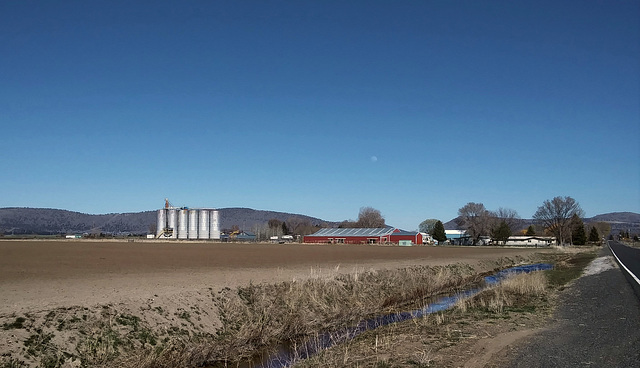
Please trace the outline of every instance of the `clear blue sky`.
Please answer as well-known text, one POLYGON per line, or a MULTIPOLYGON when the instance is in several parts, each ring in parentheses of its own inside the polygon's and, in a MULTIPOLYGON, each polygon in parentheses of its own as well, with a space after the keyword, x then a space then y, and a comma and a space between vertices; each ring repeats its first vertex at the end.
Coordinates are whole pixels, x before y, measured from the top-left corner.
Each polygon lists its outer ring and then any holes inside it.
POLYGON ((529 219, 544 200, 559 196, 575 197, 588 216, 617 211, 640 212, 640 1, 285 1, 5 1, 0 3, 0 121, 2 140, 0 183, 0 207, 50 207, 90 213, 133 212, 160 208, 166 196, 175 204, 196 207, 243 207, 305 214, 333 221, 356 219, 361 206, 378 208, 391 225, 411 230, 427 217, 449 221, 466 202, 482 202, 489 209, 510 208, 529 219))

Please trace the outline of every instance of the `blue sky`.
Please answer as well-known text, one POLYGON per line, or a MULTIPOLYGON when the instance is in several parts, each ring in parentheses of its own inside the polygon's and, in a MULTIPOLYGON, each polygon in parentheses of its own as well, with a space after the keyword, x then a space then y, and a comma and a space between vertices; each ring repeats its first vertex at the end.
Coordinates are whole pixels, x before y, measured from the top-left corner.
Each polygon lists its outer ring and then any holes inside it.
POLYGON ((50 207, 90 213, 133 212, 160 208, 166 196, 175 204, 196 207, 243 207, 305 214, 333 221, 356 218, 361 206, 378 208, 391 225, 414 230, 424 218, 452 219, 466 202, 483 202, 488 209, 510 208, 529 219, 544 200, 567 195, 579 201, 587 216, 620 211, 640 212, 640 2, 634 1, 150 1, 20 1, 0 3, 0 125, 2 129, 0 207, 50 207))

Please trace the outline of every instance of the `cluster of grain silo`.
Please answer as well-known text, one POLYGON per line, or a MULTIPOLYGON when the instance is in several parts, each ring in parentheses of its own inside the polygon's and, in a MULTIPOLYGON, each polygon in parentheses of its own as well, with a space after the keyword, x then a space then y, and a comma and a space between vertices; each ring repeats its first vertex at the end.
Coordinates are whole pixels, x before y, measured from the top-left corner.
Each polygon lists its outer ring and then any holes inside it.
POLYGON ((220 240, 219 213, 216 209, 196 208, 180 208, 165 206, 166 207, 157 211, 157 231, 156 238, 173 239, 213 239, 220 240))

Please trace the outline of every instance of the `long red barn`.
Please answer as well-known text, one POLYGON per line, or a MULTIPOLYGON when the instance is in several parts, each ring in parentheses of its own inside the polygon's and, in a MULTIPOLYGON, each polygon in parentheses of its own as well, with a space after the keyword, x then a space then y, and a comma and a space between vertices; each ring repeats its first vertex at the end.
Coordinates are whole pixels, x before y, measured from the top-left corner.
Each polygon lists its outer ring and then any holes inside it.
POLYGON ((304 243, 319 243, 342 244, 383 244, 388 243, 399 244, 401 240, 410 241, 414 244, 422 244, 423 241, 422 236, 419 232, 408 232, 392 227, 386 227, 384 228, 324 228, 313 234, 304 236, 304 243))

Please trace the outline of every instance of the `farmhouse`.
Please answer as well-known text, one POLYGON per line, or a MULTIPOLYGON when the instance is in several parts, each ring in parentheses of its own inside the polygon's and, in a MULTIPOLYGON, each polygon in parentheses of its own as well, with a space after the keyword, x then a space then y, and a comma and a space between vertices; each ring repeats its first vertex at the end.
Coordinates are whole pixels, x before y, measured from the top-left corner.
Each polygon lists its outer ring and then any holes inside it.
POLYGON ((418 232, 411 232, 405 231, 392 227, 386 227, 382 228, 324 228, 313 234, 304 236, 304 243, 357 244, 383 244, 388 243, 408 245, 411 244, 423 244, 422 234, 418 232))
POLYGON ((531 236, 510 236, 504 245, 511 246, 534 246, 536 247, 541 246, 548 246, 552 245, 555 241, 556 237, 531 236))

